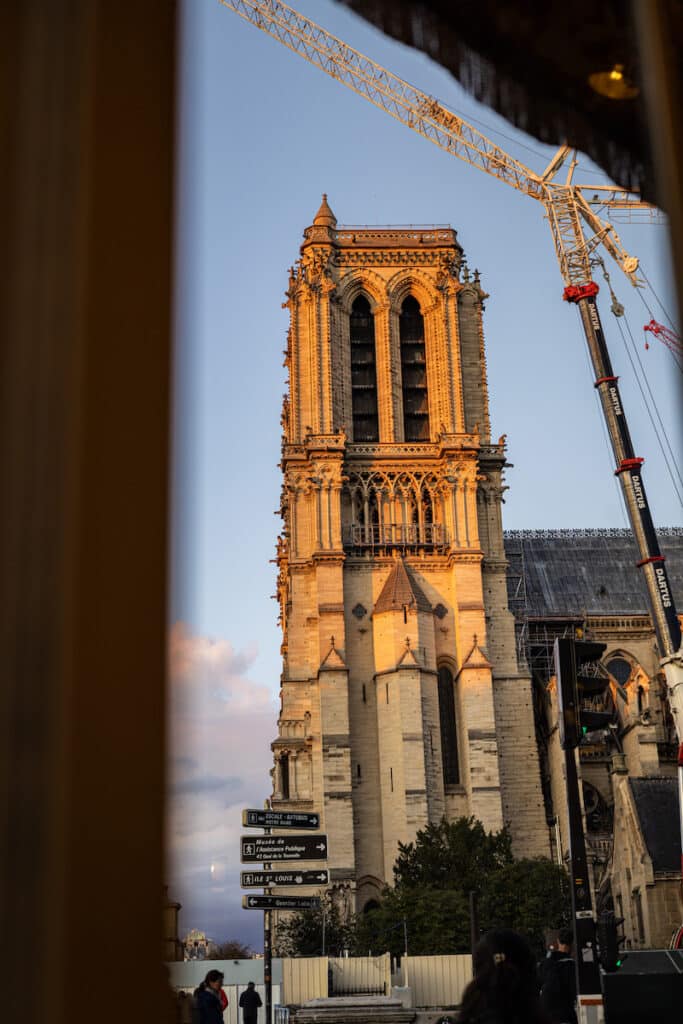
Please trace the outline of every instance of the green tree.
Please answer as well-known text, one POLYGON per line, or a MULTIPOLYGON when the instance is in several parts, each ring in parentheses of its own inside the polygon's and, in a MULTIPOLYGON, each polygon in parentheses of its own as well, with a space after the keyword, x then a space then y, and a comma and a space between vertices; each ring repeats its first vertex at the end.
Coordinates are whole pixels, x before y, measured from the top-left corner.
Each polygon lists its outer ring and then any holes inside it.
MULTIPOLYGON (((346 921, 333 900, 326 899, 326 951, 333 953, 348 947, 356 956, 388 951, 397 956, 404 952, 406 931, 408 951, 411 955, 447 954, 470 951, 469 895, 473 890, 478 896, 480 928, 509 927, 525 935, 539 955, 543 948, 545 928, 558 928, 568 922, 568 883, 565 871, 545 858, 514 860, 508 832, 488 832, 476 819, 463 817, 454 821, 431 825, 417 833, 414 842, 400 846, 394 869, 395 885, 384 890, 380 907, 346 921)), ((278 948, 290 955, 319 955, 322 949, 322 912, 318 910, 294 915, 278 930, 278 948)))
POLYGON ((476 892, 478 899, 480 929, 507 927, 523 933, 540 956, 544 943, 544 929, 560 927, 568 921, 568 885, 566 872, 546 858, 514 860, 508 831, 487 832, 480 821, 463 816, 455 821, 430 825, 418 833, 414 842, 400 846, 394 870, 395 888, 385 890, 380 907, 357 919, 353 947, 356 952, 388 950, 397 956, 404 948, 404 923, 407 930, 409 954, 420 955, 466 952, 470 947, 469 893, 476 892))
POLYGON ((398 957, 405 951, 406 939, 409 955, 422 955, 455 953, 468 950, 470 929, 468 897, 461 890, 436 888, 427 886, 415 887, 403 886, 385 890, 379 907, 356 918, 352 946, 356 956, 387 951, 398 957))
POLYGON ((323 899, 319 908, 303 911, 289 915, 278 924, 275 944, 279 956, 318 956, 323 954, 323 937, 325 953, 331 955, 341 955, 342 951, 351 947, 353 932, 353 919, 347 919, 331 894, 327 894, 323 899))
POLYGON ((461 817, 449 823, 444 819, 438 824, 431 824, 417 834, 415 841, 405 845, 399 843, 399 854, 394 867, 395 886, 414 889, 423 886, 440 889, 456 888, 464 892, 474 891, 479 892, 484 881, 491 873, 513 861, 510 837, 506 830, 496 833, 487 833, 482 823, 473 818, 461 817))
POLYGON ((479 908, 480 923, 483 930, 496 926, 512 928, 525 936, 539 956, 543 954, 545 929, 566 926, 570 921, 569 905, 570 901, 568 877, 565 870, 546 858, 518 860, 491 874, 481 894, 479 908))

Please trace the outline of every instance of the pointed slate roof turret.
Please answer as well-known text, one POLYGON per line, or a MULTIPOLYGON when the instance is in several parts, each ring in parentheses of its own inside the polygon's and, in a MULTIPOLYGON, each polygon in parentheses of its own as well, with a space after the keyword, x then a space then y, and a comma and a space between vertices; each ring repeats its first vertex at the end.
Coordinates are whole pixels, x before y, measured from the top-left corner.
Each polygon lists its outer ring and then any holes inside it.
POLYGON ((419 611, 432 612, 431 604, 405 564, 399 556, 390 572, 375 605, 374 614, 390 611, 402 611, 404 607, 413 608, 419 611))
POLYGON ((327 201, 327 194, 323 193, 320 207, 314 219, 313 224, 317 226, 324 226, 334 228, 337 224, 337 220, 327 201))

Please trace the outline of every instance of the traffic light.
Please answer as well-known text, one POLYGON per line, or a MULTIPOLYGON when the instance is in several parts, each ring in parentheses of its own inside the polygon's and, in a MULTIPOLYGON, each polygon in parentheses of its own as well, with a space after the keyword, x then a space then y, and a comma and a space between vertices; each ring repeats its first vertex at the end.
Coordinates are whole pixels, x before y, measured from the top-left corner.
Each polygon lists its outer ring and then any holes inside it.
POLYGON ((590 732, 607 727, 613 717, 612 711, 597 710, 589 703, 609 690, 609 676, 599 661, 606 649, 606 644, 569 638, 556 638, 554 648, 554 654, 559 710, 559 726, 562 749, 570 749, 578 746, 581 738, 590 732))
POLYGON ((619 926, 624 922, 624 918, 617 918, 612 911, 601 912, 598 918, 597 933, 600 963, 604 971, 609 973, 618 970, 624 960, 624 955, 620 950, 620 945, 624 940, 624 935, 619 933, 619 926))

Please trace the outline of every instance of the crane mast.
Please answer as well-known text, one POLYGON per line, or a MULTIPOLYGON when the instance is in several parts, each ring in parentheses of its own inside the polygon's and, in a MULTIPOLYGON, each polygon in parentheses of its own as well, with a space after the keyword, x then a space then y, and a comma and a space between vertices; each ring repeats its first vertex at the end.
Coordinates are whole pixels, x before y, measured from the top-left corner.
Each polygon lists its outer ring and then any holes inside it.
POLYGON ((633 285, 638 286, 638 259, 627 254, 612 224, 600 217, 594 208, 626 210, 652 210, 638 196, 615 187, 572 184, 576 161, 573 157, 564 183, 556 177, 572 151, 565 145, 558 150, 543 173, 536 174, 455 113, 278 0, 218 0, 221 3, 440 148, 543 204, 565 287, 564 299, 577 305, 586 339, 598 392, 631 527, 639 553, 638 565, 643 571, 677 733, 680 742, 679 763, 683 763, 683 662, 680 626, 663 556, 660 550, 643 480, 642 459, 635 454, 616 378, 614 374, 596 302, 598 286, 592 279, 592 254, 600 247, 607 250, 633 285))

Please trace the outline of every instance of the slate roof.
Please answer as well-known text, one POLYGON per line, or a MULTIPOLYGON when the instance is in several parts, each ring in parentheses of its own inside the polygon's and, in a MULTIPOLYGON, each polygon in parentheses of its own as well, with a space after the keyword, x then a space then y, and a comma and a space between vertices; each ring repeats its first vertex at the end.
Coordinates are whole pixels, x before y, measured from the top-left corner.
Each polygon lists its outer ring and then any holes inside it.
POLYGON ((680 872, 680 826, 677 784, 677 778, 630 778, 629 782, 644 839, 653 864, 654 872, 680 872))
MULTIPOLYGON (((512 610, 518 615, 523 614, 518 586, 519 575, 523 564, 526 589, 526 616, 535 617, 635 614, 648 614, 648 603, 642 575, 636 566, 638 553, 630 531, 613 529, 588 529, 584 530, 518 530, 505 532, 505 548, 509 563, 508 576, 508 592, 512 610)), ((666 528, 658 531, 661 549, 667 560, 666 564, 672 589, 679 611, 683 608, 683 528, 666 528)))
POLYGON ((404 607, 415 608, 421 611, 432 612, 431 604, 402 558, 398 558, 394 564, 376 602, 374 610, 374 614, 390 611, 401 611, 404 607))

